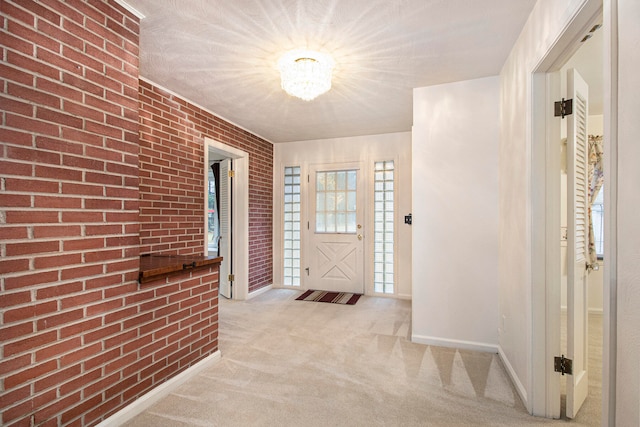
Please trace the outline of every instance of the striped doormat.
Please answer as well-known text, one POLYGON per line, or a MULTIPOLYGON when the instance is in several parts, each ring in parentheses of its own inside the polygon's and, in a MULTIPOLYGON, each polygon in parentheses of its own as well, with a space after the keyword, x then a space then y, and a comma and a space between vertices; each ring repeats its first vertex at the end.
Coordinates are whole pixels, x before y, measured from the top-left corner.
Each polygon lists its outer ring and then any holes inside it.
POLYGON ((332 292, 316 290, 307 290, 295 300, 310 301, 332 303, 352 305, 355 305, 356 303, 363 294, 359 294, 340 292, 332 292))

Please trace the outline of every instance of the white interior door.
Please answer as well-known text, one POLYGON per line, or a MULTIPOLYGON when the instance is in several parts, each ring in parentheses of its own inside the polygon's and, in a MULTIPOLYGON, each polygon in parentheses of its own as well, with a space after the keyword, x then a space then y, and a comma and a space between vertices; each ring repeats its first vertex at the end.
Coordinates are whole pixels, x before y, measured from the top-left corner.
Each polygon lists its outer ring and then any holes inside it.
POLYGON ((567 284, 567 357, 573 361, 573 374, 567 377, 567 402, 566 407, 567 417, 574 418, 582 405, 588 393, 588 276, 586 267, 588 258, 588 200, 588 132, 587 128, 588 108, 588 86, 576 70, 571 69, 567 71, 567 97, 573 100, 573 114, 567 116, 567 189, 568 223, 567 258, 568 273, 567 284))
POLYGON ((231 230, 232 206, 232 178, 229 173, 231 169, 231 159, 226 159, 221 161, 220 168, 220 240, 219 242, 220 254, 223 258, 220 268, 219 287, 219 294, 224 297, 228 298, 232 298, 232 284, 229 280, 229 276, 232 272, 231 268, 232 264, 232 234, 231 230))
POLYGON ((309 181, 310 211, 308 229, 309 238, 306 288, 311 289, 340 292, 364 293, 364 265, 363 256, 364 238, 363 219, 364 197, 362 189, 363 178, 358 164, 349 164, 337 168, 329 166, 317 166, 310 169, 309 181))

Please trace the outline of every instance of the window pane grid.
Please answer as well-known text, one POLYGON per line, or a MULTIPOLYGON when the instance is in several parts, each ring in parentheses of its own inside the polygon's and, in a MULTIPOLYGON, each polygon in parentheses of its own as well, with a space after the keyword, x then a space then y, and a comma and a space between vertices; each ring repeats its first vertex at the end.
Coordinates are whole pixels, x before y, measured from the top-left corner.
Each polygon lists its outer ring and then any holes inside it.
POLYGON ((389 161, 375 162, 374 171, 374 291, 378 293, 394 294, 394 161, 389 161))
POLYGON ((284 244, 283 257, 284 267, 283 284, 286 286, 300 286, 300 229, 301 225, 300 218, 300 167, 285 167, 284 170, 284 244))
POLYGON ((316 172, 316 218, 315 229, 316 233, 345 233, 356 234, 356 194, 357 170, 346 170, 344 171, 320 171, 316 172))

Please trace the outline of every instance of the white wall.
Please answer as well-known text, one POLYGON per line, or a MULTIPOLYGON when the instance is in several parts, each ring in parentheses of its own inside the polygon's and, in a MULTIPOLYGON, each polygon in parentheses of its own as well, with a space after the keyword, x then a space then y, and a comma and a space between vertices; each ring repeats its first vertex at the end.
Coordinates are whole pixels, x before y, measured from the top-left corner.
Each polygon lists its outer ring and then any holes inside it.
POLYGON ((502 69, 500 76, 501 93, 499 164, 499 302, 501 321, 499 344, 502 358, 526 406, 532 410, 532 347, 533 333, 532 308, 534 287, 544 286, 544 282, 532 284, 532 215, 533 194, 532 189, 532 126, 531 121, 533 104, 532 91, 532 74, 561 36, 562 31, 576 14, 584 7, 588 0, 538 0, 502 69))
MULTIPOLYGON (((317 164, 359 162, 369 171, 363 176, 367 178, 365 201, 372 203, 373 188, 372 184, 374 161, 394 160, 396 187, 396 270, 396 297, 410 299, 412 290, 411 273, 411 226, 404 224, 404 216, 411 213, 411 132, 397 133, 284 143, 274 144, 274 286, 278 287, 282 286, 282 217, 283 171, 285 166, 300 166, 302 176, 306 176, 310 165, 317 164)), ((372 268, 373 240, 367 238, 367 230, 373 230, 372 213, 372 205, 368 205, 364 224, 366 248, 365 263, 365 294, 373 294, 372 268)), ((303 219, 306 223, 306 199, 302 196, 303 219)), ((307 192, 305 179, 302 184, 303 196, 307 192)))
POLYGON ((413 156, 413 275, 412 340, 421 343, 491 351, 497 351, 498 304, 497 247, 498 215, 498 165, 499 81, 497 76, 479 79, 414 89, 413 156))
POLYGON ((588 118, 588 135, 603 135, 604 131, 604 120, 602 115, 590 115, 588 118))
MULTIPOLYGON (((618 35, 619 39, 618 64, 618 91, 617 110, 618 114, 617 131, 618 140, 617 149, 617 244, 614 240, 614 250, 617 254, 617 265, 613 265, 617 289, 617 377, 615 402, 616 412, 616 424, 620 426, 640 426, 640 243, 640 192, 638 188, 640 181, 640 119, 640 99, 637 92, 640 87, 640 24, 640 2, 636 0, 617 0, 618 10, 618 35)), ((605 156, 610 156, 612 152, 605 147, 605 156)), ((606 188, 605 196, 612 193, 610 189, 606 188)))

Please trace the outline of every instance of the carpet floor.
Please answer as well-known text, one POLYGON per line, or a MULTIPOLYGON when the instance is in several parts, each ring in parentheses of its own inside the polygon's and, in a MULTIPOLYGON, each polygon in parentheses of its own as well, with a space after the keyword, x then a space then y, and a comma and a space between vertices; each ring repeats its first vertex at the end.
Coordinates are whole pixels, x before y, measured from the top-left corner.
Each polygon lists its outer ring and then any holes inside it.
MULTIPOLYGON (((566 420, 550 420, 529 416, 517 395, 498 356, 494 354, 450 349, 410 343, 411 301, 363 296, 356 305, 326 304, 302 304, 294 299, 301 294, 296 291, 278 289, 269 291, 249 301, 220 300, 220 328, 219 339, 222 358, 182 385, 150 408, 127 423, 129 427, 152 426, 478 426, 528 426, 566 423, 566 420)), ((599 420, 571 421, 572 426, 599 425, 599 420)))

